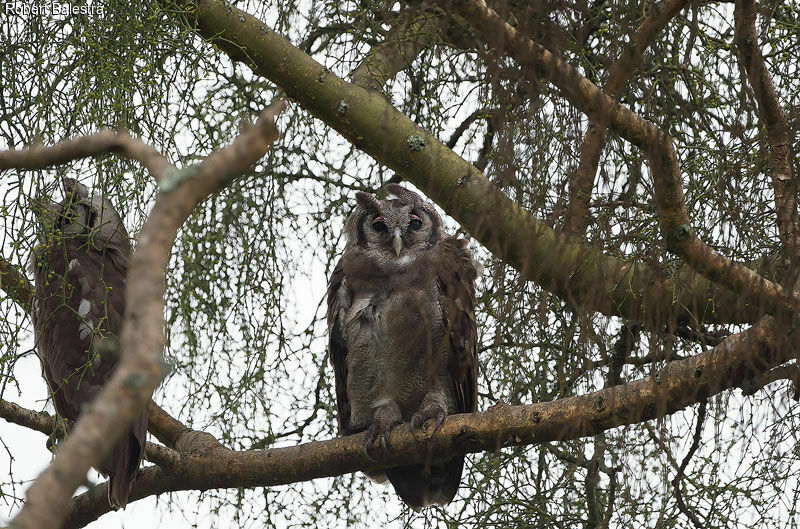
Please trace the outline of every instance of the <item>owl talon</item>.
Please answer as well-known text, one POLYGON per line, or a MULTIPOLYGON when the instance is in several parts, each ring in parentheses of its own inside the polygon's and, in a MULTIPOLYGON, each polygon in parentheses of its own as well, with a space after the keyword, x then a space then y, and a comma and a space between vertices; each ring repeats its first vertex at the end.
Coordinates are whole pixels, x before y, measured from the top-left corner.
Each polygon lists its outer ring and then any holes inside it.
POLYGON ((365 456, 372 462, 378 462, 383 458, 388 457, 388 441, 392 430, 395 425, 400 423, 383 423, 380 421, 375 421, 370 426, 367 431, 365 442, 363 449, 365 456), (380 450, 374 447, 375 441, 379 439, 379 447, 382 448, 382 453, 379 454, 380 450))
POLYGON ((424 407, 411 417, 411 431, 414 438, 419 441, 418 434, 422 434, 421 439, 428 439, 436 433, 442 424, 446 416, 445 410, 437 404, 431 404, 424 407), (433 429, 429 432, 428 422, 433 420, 433 429))
POLYGON ((371 448, 370 444, 366 443, 365 444, 362 448, 363 453, 370 462, 374 463, 378 463, 380 461, 379 460, 372 457, 370 453, 370 448, 371 448))

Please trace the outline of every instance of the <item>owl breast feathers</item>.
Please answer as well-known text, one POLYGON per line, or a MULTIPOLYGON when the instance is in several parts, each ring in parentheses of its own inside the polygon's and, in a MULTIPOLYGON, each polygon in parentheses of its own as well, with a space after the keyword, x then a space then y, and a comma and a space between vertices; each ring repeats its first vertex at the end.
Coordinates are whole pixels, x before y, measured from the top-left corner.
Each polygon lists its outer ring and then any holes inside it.
MULTIPOLYGON (((124 316, 125 280, 131 249, 129 237, 117 212, 106 198, 97 195, 91 196, 87 187, 71 179, 64 179, 65 200, 60 203, 44 201, 37 212, 42 242, 33 253, 30 265, 35 278, 35 292, 33 318, 37 353, 57 412, 70 422, 77 420, 82 408, 98 395, 116 367, 117 359, 97 346, 106 340, 116 340, 122 328, 124 316)), ((144 452, 148 416, 146 410, 112 449, 110 457, 98 469, 109 477, 109 502, 114 509, 127 505, 132 478, 138 467, 144 452)))
MULTIPOLYGON (((374 443, 378 440, 383 451, 387 451, 390 432, 398 424, 409 421, 417 432, 430 420, 437 429, 448 414, 473 412, 477 409, 475 296, 474 285, 478 269, 463 239, 443 236, 440 218, 432 206, 416 194, 398 185, 390 184, 386 189, 397 198, 380 200, 366 193, 357 192, 357 206, 344 224, 348 240, 344 253, 331 275, 328 288, 329 360, 334 366, 339 429, 342 436, 366 430, 365 450, 370 457, 377 452, 374 443)), ((389 480, 402 500, 416 511, 430 504, 445 505, 453 499, 459 486, 464 460, 463 455, 451 459, 390 469, 368 474, 379 483, 389 480)))

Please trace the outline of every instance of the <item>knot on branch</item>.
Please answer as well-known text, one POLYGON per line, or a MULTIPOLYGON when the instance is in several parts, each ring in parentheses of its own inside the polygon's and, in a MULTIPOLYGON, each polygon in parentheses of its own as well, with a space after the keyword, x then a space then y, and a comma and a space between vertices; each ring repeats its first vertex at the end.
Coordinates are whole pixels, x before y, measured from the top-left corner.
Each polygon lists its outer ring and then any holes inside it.
POLYGON ((177 451, 184 455, 204 455, 217 450, 228 450, 212 435, 206 432, 193 430, 189 430, 181 435, 176 442, 175 447, 177 451))

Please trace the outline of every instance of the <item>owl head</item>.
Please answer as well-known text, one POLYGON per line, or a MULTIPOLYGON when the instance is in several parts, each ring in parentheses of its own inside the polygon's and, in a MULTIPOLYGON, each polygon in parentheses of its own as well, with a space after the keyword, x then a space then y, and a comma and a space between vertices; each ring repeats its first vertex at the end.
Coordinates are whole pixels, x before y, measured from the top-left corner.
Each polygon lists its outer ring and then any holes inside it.
POLYGON ((442 238, 441 219, 431 204, 423 199, 417 194, 397 184, 389 184, 384 188, 391 194, 387 200, 380 200, 368 193, 360 192, 356 193, 357 205, 347 220, 345 227, 349 244, 354 244, 399 260, 410 253, 429 248, 442 238))
POLYGON ((33 207, 42 229, 42 242, 51 242, 55 236, 65 239, 79 239, 79 243, 88 245, 99 251, 108 248, 130 253, 130 238, 119 215, 109 200, 102 195, 91 193, 88 187, 71 178, 62 178, 64 198, 60 204, 46 198, 37 200, 33 207))

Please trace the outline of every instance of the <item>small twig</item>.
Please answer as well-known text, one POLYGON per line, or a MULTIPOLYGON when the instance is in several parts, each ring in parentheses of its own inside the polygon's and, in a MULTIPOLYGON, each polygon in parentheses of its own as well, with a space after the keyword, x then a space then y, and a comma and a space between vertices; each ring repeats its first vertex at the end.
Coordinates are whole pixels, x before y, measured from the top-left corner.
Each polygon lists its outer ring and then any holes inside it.
POLYGON ((453 132, 446 144, 448 148, 453 149, 462 135, 469 127, 472 123, 479 119, 487 119, 490 124, 491 122, 491 118, 500 111, 497 109, 490 109, 482 108, 475 111, 464 119, 453 132))
POLYGON ((703 425, 706 415, 707 401, 702 401, 699 406, 697 420, 692 444, 689 450, 679 466, 678 471, 675 477, 671 482, 673 487, 679 509, 689 518, 697 529, 705 529, 704 526, 697 516, 688 508, 684 501, 680 486, 686 467, 696 451, 699 447, 703 425))

